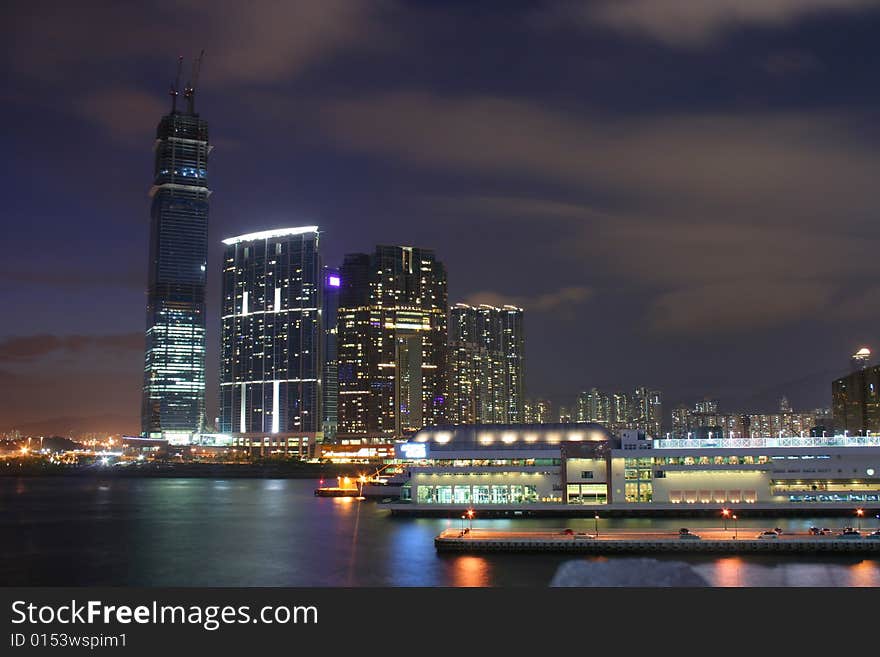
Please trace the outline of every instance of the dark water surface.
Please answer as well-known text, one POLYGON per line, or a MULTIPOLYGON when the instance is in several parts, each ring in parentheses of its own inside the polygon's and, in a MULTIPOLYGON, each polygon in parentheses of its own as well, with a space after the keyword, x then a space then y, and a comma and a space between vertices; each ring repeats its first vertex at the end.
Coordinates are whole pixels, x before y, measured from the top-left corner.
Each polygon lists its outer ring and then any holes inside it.
MULTIPOLYGON (((574 557, 562 555, 436 555, 432 538, 447 526, 459 527, 461 520, 393 518, 378 503, 314 497, 315 480, 99 479, 71 477, 4 478, 0 478, 0 585, 233 586, 547 586, 560 564, 574 557)), ((880 560, 873 558, 829 556, 696 556, 685 559, 715 586, 880 586, 880 560)), ((838 529, 847 519, 835 518, 748 519, 743 509, 738 530, 745 535, 773 526, 802 531, 812 525, 838 529)), ((601 519, 599 528, 663 528, 719 526, 717 519, 601 519)), ((569 527, 592 532, 593 519, 543 519, 489 520, 477 518, 474 526, 505 528, 569 527)), ((863 520, 865 529, 877 519, 863 520)), ((612 557, 621 564, 629 557, 612 557)))

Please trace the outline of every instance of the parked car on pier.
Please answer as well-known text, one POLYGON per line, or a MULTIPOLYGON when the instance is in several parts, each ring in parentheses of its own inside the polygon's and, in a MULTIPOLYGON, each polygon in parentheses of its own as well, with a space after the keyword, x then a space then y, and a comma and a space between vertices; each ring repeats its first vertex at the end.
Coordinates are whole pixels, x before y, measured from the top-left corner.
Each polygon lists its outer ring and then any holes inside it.
POLYGON ((760 533, 756 538, 763 540, 767 540, 778 539, 779 535, 776 531, 772 530, 768 530, 760 533))
POLYGON ((853 539, 861 539, 861 534, 859 531, 852 528, 845 528, 844 531, 837 535, 838 538, 853 539))
POLYGON ((691 533, 688 528, 681 528, 679 531, 679 539, 692 540, 700 540, 701 538, 699 535, 691 533))

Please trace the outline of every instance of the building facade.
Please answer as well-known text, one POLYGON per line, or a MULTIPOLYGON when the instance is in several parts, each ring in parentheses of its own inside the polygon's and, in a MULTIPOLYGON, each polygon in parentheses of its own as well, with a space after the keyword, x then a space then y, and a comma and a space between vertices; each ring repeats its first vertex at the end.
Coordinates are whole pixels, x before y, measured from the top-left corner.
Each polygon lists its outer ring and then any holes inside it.
POLYGON ((447 282, 445 268, 430 250, 404 246, 378 246, 373 254, 348 254, 340 270, 341 283, 337 321, 338 377, 338 435, 347 437, 396 438, 418 430, 424 425, 445 421, 448 402, 447 334, 447 282))
POLYGON ((209 143, 207 122, 194 112, 192 98, 195 90, 187 89, 189 102, 186 112, 175 109, 160 120, 156 133, 153 184, 150 190, 151 204, 151 219, 145 341, 144 378, 142 400, 142 435, 147 438, 167 439, 173 443, 187 443, 205 427, 205 294, 209 203, 208 168, 209 143))
POLYGON ((621 508, 656 507, 675 509, 679 504, 718 511, 723 504, 768 508, 844 508, 880 502, 880 437, 772 437, 701 440, 673 439, 653 440, 640 430, 624 430, 619 438, 595 423, 559 425, 483 425, 427 427, 406 443, 395 445, 397 459, 410 475, 401 495, 402 503, 437 509, 445 506, 459 514, 461 507, 527 509, 531 506, 587 505, 621 508))
POLYGON ((224 240, 220 406, 220 432, 234 434, 250 446, 257 445, 287 452, 294 448, 299 455, 322 437, 322 388, 324 335, 322 321, 324 274, 320 256, 318 227, 308 226, 258 232, 224 240))
POLYGON ((474 307, 464 304, 456 304, 450 311, 449 330, 450 418, 460 424, 480 424, 522 422, 524 417, 524 389, 523 385, 524 357, 523 310, 512 306, 496 307, 485 305, 474 307))

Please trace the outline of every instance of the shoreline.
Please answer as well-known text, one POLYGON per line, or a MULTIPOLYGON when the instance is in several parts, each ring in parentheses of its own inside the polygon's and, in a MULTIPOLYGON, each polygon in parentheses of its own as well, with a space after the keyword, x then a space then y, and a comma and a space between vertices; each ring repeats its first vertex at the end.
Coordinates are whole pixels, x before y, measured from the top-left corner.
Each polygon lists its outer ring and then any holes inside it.
POLYGON ((0 477, 54 478, 59 477, 82 478, 201 478, 302 479, 330 479, 340 476, 356 475, 365 471, 365 466, 358 464, 304 464, 300 463, 220 464, 143 464, 121 467, 117 466, 101 467, 38 467, 0 468, 0 477))

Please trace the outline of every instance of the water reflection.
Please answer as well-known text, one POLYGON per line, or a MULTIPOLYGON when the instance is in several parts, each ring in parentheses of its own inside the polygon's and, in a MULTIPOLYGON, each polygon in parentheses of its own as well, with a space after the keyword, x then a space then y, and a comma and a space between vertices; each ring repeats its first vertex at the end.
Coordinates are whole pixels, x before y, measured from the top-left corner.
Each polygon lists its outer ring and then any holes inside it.
POLYGON ((860 587, 876 587, 880 586, 880 569, 875 561, 863 560, 851 566, 848 570, 850 578, 849 586, 860 587))
POLYGON ((491 565, 485 557, 467 555, 456 557, 451 565, 451 581, 449 584, 456 587, 483 587, 491 585, 491 565))
POLYGON ((726 587, 736 587, 743 586, 742 581, 742 576, 743 558, 736 556, 722 557, 716 560, 710 574, 704 570, 701 574, 708 579, 711 584, 715 586, 726 587))
MULTIPOLYGON (((547 586, 559 566, 572 557, 564 555, 437 555, 432 540, 442 529, 467 526, 460 518, 392 518, 380 504, 348 498, 315 498, 315 480, 270 480, 30 478, 0 478, 0 527, 6 559, 0 560, 0 585, 217 586, 547 586)), ((713 586, 880 586, 880 560, 829 555, 819 560, 778 555, 700 556, 687 561, 713 586)), ((593 531, 594 519, 477 519, 473 521, 474 528, 529 529, 571 527, 578 531, 593 531)), ((601 528, 629 529, 719 526, 717 519, 601 519, 601 528)), ((757 518, 740 524, 740 531, 779 526, 789 529, 841 525, 846 518, 773 519, 757 518)))

